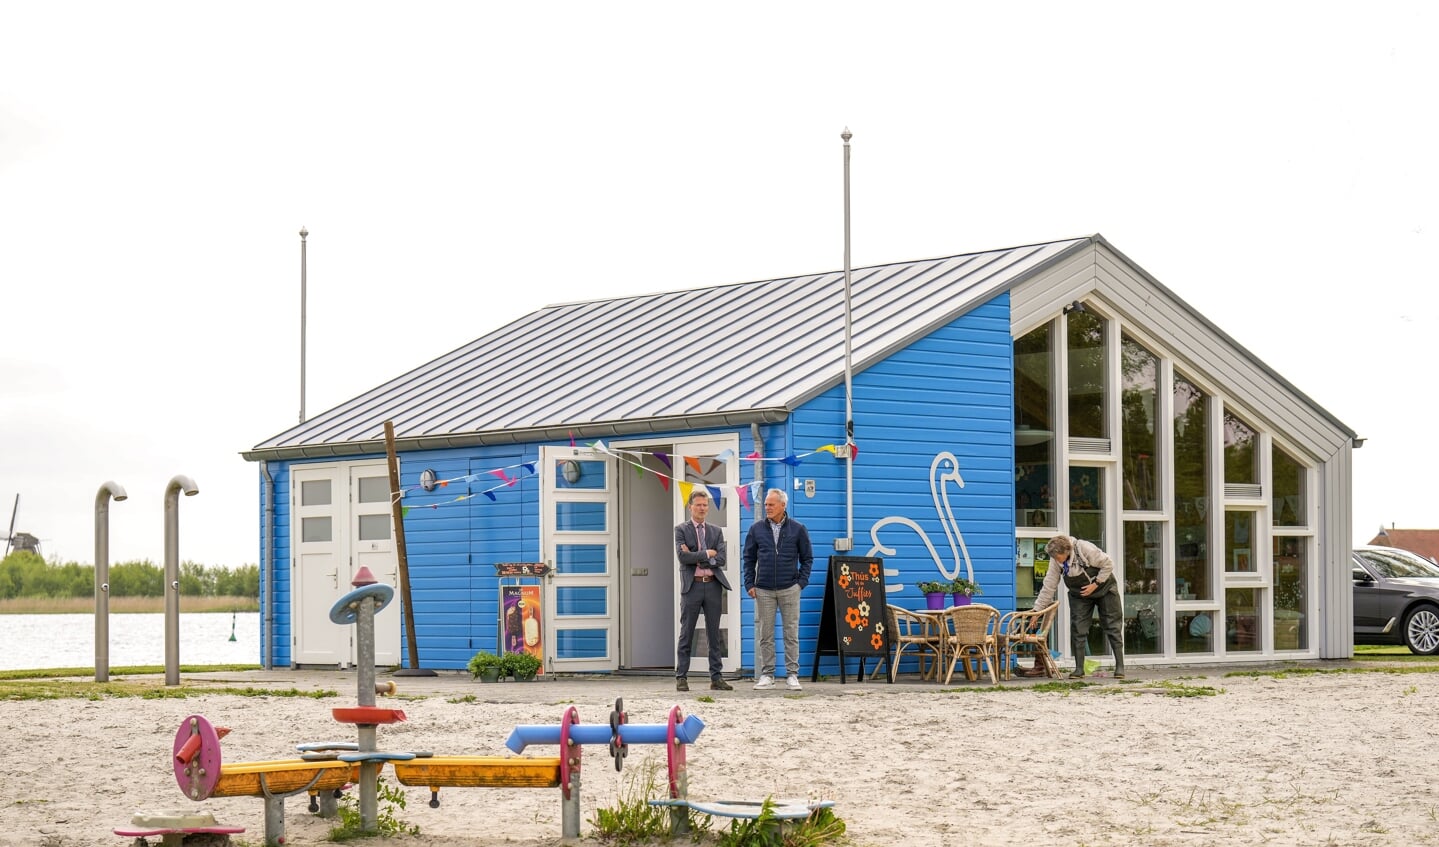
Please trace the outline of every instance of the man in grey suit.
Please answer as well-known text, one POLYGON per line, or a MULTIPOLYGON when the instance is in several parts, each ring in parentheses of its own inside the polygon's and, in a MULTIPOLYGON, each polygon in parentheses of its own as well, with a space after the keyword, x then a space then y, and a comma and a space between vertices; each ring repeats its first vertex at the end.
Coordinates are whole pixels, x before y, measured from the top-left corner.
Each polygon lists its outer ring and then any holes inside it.
POLYGON ((722 647, 720 629, 720 618, 723 611, 723 591, 731 589, 724 570, 726 562, 725 543, 721 527, 706 522, 711 500, 708 491, 703 485, 695 485, 687 501, 691 518, 675 527, 675 542, 681 577, 681 617, 676 666, 676 690, 688 691, 687 675, 690 663, 692 642, 699 616, 703 612, 708 643, 708 659, 712 690, 732 690, 732 686, 722 678, 722 647))

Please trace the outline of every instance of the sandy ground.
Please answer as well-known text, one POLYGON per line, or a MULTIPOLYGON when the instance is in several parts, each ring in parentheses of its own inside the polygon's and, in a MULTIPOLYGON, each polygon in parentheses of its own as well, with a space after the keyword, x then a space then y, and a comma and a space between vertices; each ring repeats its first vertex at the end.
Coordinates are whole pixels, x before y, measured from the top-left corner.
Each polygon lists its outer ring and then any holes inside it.
MULTIPOLYGON (((1433 779, 1439 688, 1432 674, 1353 673, 1276 678, 1224 677, 1222 669, 1139 671, 1125 685, 1106 679, 1074 692, 1030 691, 1026 682, 1007 683, 1004 691, 979 691, 980 685, 805 683, 805 692, 752 691, 747 680, 713 697, 699 677, 691 694, 676 694, 668 678, 611 678, 480 685, 462 674, 399 681, 400 697, 380 701, 405 710, 409 721, 379 728, 379 748, 459 755, 507 755, 503 744, 515 724, 554 724, 572 703, 584 723, 606 723, 615 698, 621 696, 632 723, 661 723, 675 703, 705 722, 704 734, 689 749, 691 794, 706 799, 762 799, 765 795, 834 799, 854 845, 1061 844, 1065 845, 1350 844, 1439 844, 1439 791, 1433 779), (1218 696, 1169 697, 1164 686, 1215 686, 1218 696)), ((332 720, 330 708, 355 704, 355 674, 275 671, 182 678, 182 682, 334 689, 339 696, 326 699, 205 695, 190 698, 0 702, 4 741, 0 754, 0 844, 120 845, 128 842, 110 832, 138 811, 210 811, 223 824, 247 827, 239 843, 263 844, 264 811, 258 798, 220 798, 193 804, 180 794, 169 761, 176 728, 192 712, 234 729, 222 746, 227 763, 293 757, 297 742, 354 739, 353 729, 332 720)), ((410 787, 401 820, 419 826, 426 845, 557 845, 562 843, 558 789, 444 789, 439 810, 427 807, 428 791, 410 787)), ((604 746, 587 746, 582 781, 584 845, 597 845, 590 822, 597 806, 613 806, 625 781, 640 775, 645 760, 664 762, 661 747, 632 747, 624 772, 617 773, 604 746)), ((333 822, 310 815, 302 795, 285 801, 287 844, 321 844, 333 822)))

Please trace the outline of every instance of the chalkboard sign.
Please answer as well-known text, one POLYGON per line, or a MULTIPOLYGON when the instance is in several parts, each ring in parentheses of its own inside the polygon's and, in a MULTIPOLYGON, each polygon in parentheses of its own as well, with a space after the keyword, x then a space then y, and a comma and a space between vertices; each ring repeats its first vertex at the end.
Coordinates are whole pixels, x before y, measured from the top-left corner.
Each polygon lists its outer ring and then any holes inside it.
POLYGON ((820 657, 824 655, 835 655, 839 659, 841 683, 846 681, 845 658, 859 657, 859 680, 864 681, 865 657, 872 657, 890 662, 890 634, 885 625, 887 614, 883 561, 876 557, 848 556, 830 556, 826 580, 824 600, 811 680, 818 681, 820 657))

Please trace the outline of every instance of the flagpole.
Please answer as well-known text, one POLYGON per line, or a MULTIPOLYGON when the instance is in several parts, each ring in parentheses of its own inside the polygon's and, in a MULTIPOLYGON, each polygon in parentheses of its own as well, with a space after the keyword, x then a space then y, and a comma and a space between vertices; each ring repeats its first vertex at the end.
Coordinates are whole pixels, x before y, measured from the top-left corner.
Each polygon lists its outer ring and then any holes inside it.
POLYGON ((303 424, 306 420, 305 400, 306 396, 306 298, 307 230, 303 225, 299 233, 301 240, 300 343, 300 389, 299 423, 303 424))
POLYGON ((845 348, 845 435, 844 456, 846 463, 846 534, 842 546, 837 543, 836 548, 841 551, 853 550, 854 520, 853 493, 853 436, 854 430, 852 400, 852 342, 850 204, 850 141, 852 134, 846 126, 841 135, 844 145, 843 159, 844 163, 844 300, 845 322, 844 332, 845 348))

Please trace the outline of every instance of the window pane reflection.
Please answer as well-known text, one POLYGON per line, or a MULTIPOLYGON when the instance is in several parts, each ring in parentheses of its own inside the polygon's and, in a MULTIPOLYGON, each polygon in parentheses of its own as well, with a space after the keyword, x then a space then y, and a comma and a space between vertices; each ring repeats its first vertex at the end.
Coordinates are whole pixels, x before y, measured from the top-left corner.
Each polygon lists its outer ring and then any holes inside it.
POLYGON ((1121 373, 1122 382, 1121 403, 1123 455, 1123 508, 1129 510, 1157 510, 1161 509, 1158 486, 1159 427, 1157 420, 1157 382, 1159 359, 1140 345, 1127 338, 1122 338, 1121 373))
POLYGON ((1190 382, 1176 374, 1173 392, 1173 421, 1175 452, 1174 482, 1175 492, 1175 595, 1179 600, 1212 599, 1210 559, 1208 548, 1208 521, 1210 501, 1208 463, 1207 411, 1208 397, 1190 382))
POLYGON ((1278 447, 1271 449, 1272 460, 1273 522, 1275 526, 1307 526, 1306 509, 1306 482, 1308 474, 1304 467, 1278 447))
POLYGON ((1308 649, 1306 619, 1308 586, 1307 539, 1292 537, 1276 537, 1273 541, 1273 602, 1274 650, 1308 649))
POLYGON ((1226 650, 1230 652, 1258 652, 1262 646, 1262 638, 1263 610, 1259 601, 1262 590, 1254 588, 1231 588, 1226 590, 1226 650))
POLYGON ((1163 604, 1160 583, 1162 575, 1160 564, 1160 542, 1163 524, 1155 522, 1130 522, 1123 523, 1123 542, 1124 556, 1122 576, 1124 588, 1124 630, 1125 650, 1128 655, 1160 654, 1162 650, 1159 639, 1163 604))
POLYGON ((1014 389, 1016 526, 1055 526, 1052 470, 1053 466, 1055 438, 1052 413, 1052 324, 1046 324, 1014 341, 1014 389))
POLYGON ((1104 412, 1107 378, 1105 334, 1105 321, 1094 314, 1075 310, 1067 314, 1069 438, 1107 438, 1107 417, 1104 412))

